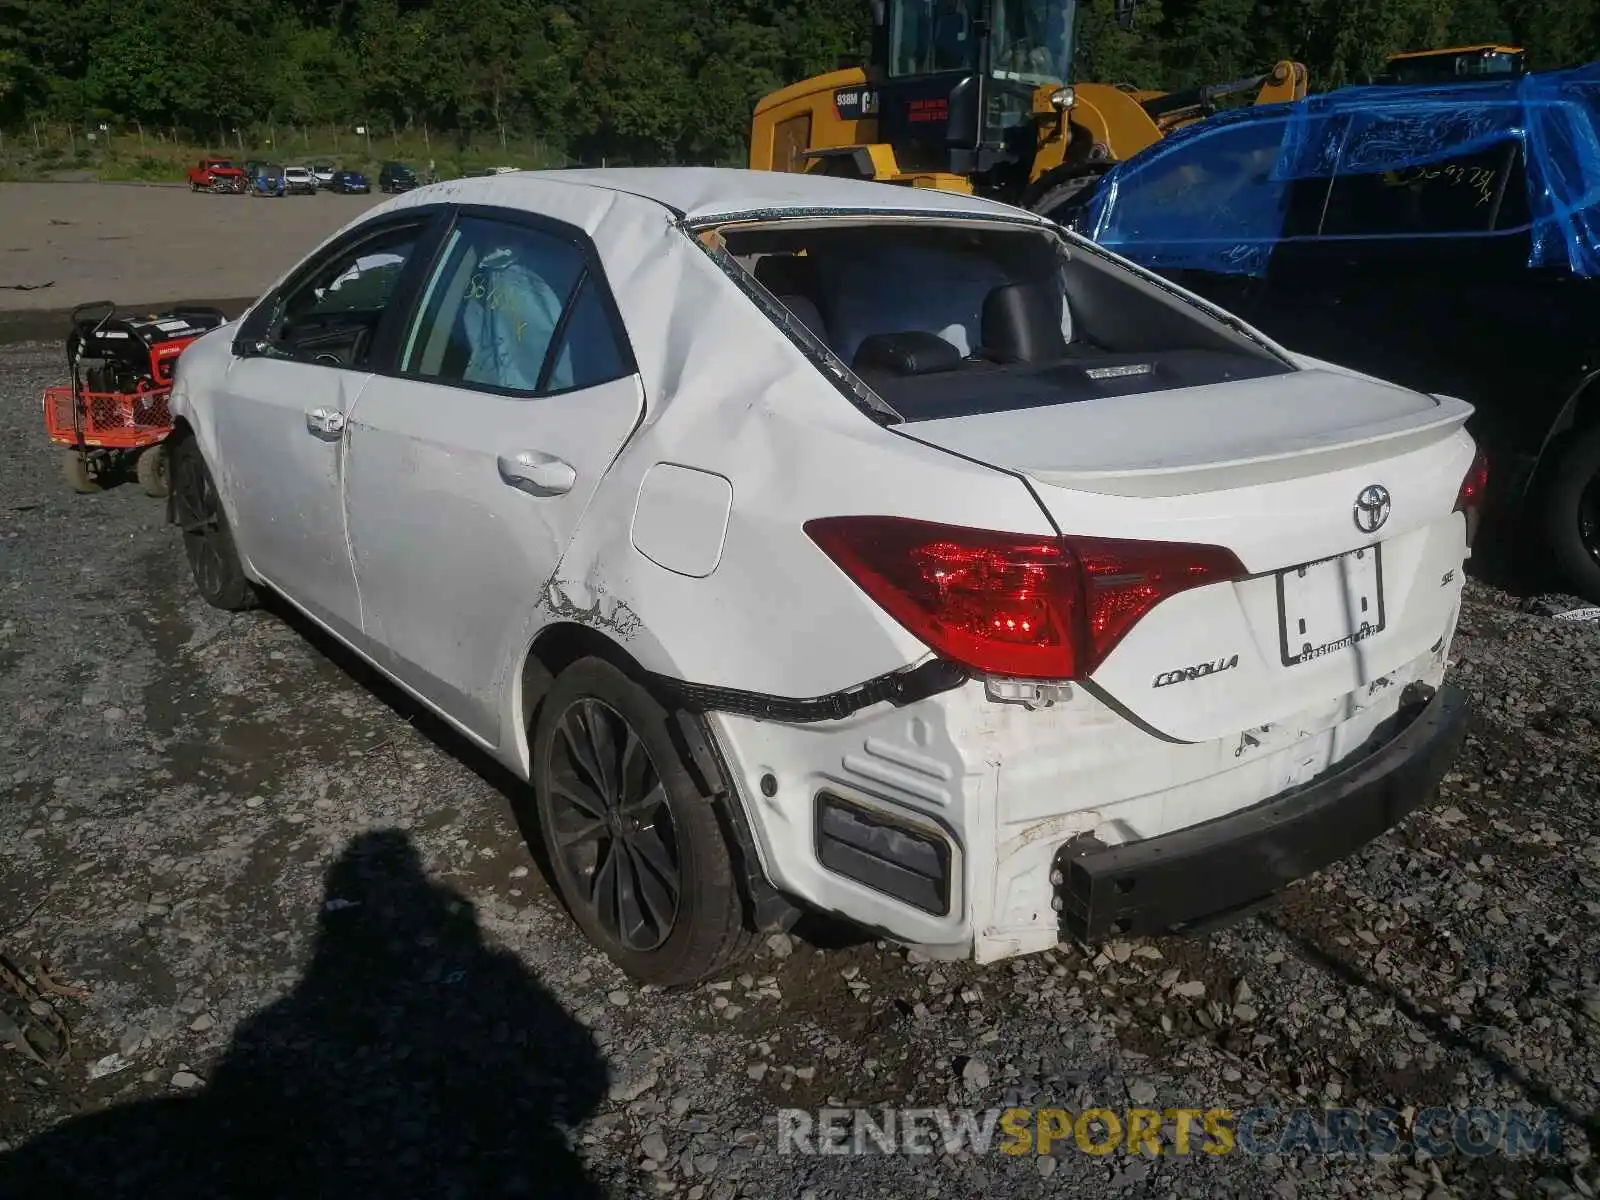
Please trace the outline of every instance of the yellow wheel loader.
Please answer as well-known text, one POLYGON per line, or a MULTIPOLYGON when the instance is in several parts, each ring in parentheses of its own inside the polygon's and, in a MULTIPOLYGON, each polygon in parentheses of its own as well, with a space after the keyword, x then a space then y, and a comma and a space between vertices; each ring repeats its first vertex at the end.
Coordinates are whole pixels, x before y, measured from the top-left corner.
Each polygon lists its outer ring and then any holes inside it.
MULTIPOLYGON (((1223 97, 1256 90, 1256 104, 1296 100, 1307 94, 1307 72, 1302 64, 1283 60, 1262 75, 1170 94, 1097 83, 1071 83, 1078 0, 871 0, 875 46, 868 66, 846 68, 789 86, 759 101, 752 124, 750 164, 753 169, 842 175, 905 185, 981 194, 1067 221, 1101 173, 1180 127, 1212 115, 1223 97)), ((1119 0, 1117 20, 1130 28, 1135 0, 1119 0)))

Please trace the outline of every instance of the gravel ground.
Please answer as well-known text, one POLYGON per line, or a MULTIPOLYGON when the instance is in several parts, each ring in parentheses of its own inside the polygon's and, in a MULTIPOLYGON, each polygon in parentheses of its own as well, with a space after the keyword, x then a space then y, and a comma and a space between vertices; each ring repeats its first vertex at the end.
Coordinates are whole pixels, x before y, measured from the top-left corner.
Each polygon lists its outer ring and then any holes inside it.
POLYGON ((227 617, 198 602, 160 505, 130 486, 82 497, 67 490, 39 425, 37 388, 57 380, 57 346, 0 348, 0 954, 43 989, 35 1026, 70 1030, 71 1056, 46 1064, 0 1048, 0 1197, 75 1196, 60 1167, 71 1163, 86 1195, 596 1196, 779 1197, 1050 1195, 1094 1189, 1134 1196, 1592 1196, 1600 1071, 1600 688, 1600 628, 1540 615, 1563 608, 1471 585, 1453 672, 1478 705, 1472 737, 1436 803, 1357 857, 1295 889, 1279 907, 1205 939, 1118 942, 1091 959, 1073 948, 989 967, 935 963, 821 923, 769 944, 733 978, 688 992, 637 989, 588 947, 551 899, 519 830, 524 791, 297 622, 275 611, 227 617), (831 1105, 1234 1108, 1353 1106, 1560 1109, 1564 1154, 1558 1158, 1163 1154, 946 1155, 780 1156, 775 1113, 831 1105))

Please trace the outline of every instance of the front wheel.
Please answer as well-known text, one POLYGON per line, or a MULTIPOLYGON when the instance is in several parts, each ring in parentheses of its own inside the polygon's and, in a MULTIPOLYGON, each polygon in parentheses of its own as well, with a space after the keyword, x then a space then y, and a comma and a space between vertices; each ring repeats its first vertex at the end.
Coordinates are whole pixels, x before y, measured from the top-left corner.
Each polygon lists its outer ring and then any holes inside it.
POLYGON ((156 498, 166 498, 170 493, 169 455, 164 445, 156 445, 147 448, 139 453, 135 464, 137 481, 147 495, 156 498))
POLYGON ((558 893, 582 931, 630 976, 642 982, 670 985, 698 982, 719 971, 745 952, 751 942, 729 842, 718 819, 717 800, 701 792, 668 730, 669 713, 643 686, 602 658, 586 658, 560 673, 542 704, 533 739, 533 777, 540 828, 558 893))
POLYGON ((242 566, 214 481, 194 437, 183 437, 171 450, 172 515, 183 534, 185 553, 198 590, 209 605, 228 611, 240 611, 258 606, 259 599, 242 566))
POLYGON ((74 449, 65 451, 62 461, 63 476, 70 487, 79 494, 89 494, 101 491, 103 487, 99 474, 85 453, 74 449))
POLYGON ((1091 167, 1059 172, 1042 180, 1042 186, 1024 204, 1028 209, 1060 225, 1070 227, 1092 196, 1102 174, 1100 169, 1091 167))
POLYGON ((1600 424, 1587 431, 1567 447, 1560 459, 1546 496, 1545 507, 1545 527, 1552 550, 1576 594, 1595 604, 1600 604, 1600 424))

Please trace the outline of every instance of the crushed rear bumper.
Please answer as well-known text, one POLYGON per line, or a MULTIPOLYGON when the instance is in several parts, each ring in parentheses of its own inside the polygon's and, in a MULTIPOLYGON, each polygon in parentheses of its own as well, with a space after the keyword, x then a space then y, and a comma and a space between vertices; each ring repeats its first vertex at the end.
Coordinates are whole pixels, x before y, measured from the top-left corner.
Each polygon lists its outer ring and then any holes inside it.
POLYGON ((1202 926, 1254 907, 1294 881, 1343 858, 1384 833, 1428 798, 1450 767, 1465 738, 1470 704, 1462 690, 1447 684, 1435 690, 1414 683, 1393 719, 1369 742, 1369 749, 1320 779, 1233 814, 1161 836, 1111 847, 1090 838, 1069 842, 1057 853, 1054 878, 1063 935, 1092 943, 1112 934, 1147 934, 1202 926))

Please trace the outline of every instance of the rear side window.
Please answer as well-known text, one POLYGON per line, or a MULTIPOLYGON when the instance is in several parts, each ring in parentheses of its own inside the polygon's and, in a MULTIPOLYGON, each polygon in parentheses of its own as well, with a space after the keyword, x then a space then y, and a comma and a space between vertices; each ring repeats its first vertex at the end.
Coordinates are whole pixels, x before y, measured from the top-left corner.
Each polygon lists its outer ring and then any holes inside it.
POLYGON ((403 374, 490 390, 532 395, 593 386, 628 373, 601 286, 579 242, 537 228, 470 216, 461 220, 451 236, 405 344, 400 367, 403 374))
POLYGON ((1395 166, 1395 145, 1426 147, 1398 126, 1403 122, 1373 120, 1353 130, 1330 190, 1321 232, 1326 236, 1381 237, 1488 233, 1527 213, 1525 186, 1518 143, 1508 138, 1467 152, 1414 165, 1395 166))

